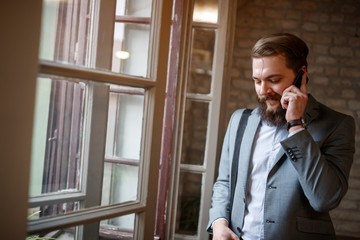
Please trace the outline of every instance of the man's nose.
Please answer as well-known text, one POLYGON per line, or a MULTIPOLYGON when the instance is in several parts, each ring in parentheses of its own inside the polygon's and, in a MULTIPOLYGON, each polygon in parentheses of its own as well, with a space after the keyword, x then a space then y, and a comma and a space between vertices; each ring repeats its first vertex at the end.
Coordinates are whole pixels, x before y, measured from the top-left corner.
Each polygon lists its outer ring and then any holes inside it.
POLYGON ((264 81, 261 83, 260 90, 260 95, 265 95, 271 92, 271 89, 268 85, 266 81, 264 81))

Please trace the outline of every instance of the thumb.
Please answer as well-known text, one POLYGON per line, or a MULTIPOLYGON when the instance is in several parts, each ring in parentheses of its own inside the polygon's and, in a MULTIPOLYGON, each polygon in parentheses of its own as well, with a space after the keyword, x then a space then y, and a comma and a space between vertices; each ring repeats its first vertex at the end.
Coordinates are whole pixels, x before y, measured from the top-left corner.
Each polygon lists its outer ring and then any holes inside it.
POLYGON ((235 240, 240 240, 240 239, 234 232, 232 235, 232 239, 235 240))

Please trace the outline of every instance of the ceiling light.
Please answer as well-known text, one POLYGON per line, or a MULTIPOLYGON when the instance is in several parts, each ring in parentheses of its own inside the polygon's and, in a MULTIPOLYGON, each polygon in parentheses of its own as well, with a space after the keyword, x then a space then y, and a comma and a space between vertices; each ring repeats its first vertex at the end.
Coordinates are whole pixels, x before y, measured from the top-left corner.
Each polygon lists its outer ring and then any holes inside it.
POLYGON ((126 51, 116 51, 115 56, 120 59, 124 60, 129 58, 130 57, 130 53, 126 51))

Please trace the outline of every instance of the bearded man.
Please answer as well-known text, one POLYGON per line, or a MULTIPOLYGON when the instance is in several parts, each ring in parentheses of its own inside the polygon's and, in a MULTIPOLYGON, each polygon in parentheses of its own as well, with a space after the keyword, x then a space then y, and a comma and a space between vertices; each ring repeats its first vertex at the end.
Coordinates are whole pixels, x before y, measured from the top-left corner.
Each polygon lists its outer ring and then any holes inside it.
POLYGON ((259 106, 251 112, 243 129, 243 135, 240 145, 236 137, 244 109, 236 110, 232 116, 224 139, 219 168, 219 174, 214 186, 208 231, 213 235, 213 239, 276 240, 324 240, 335 239, 335 232, 328 212, 337 207, 347 191, 349 173, 355 150, 355 123, 353 117, 337 112, 316 101, 307 91, 307 57, 309 50, 305 42, 293 34, 279 33, 262 38, 256 42, 252 50, 252 66, 255 89, 258 96, 259 106), (293 83, 298 74, 303 74, 298 88, 293 83), (235 168, 235 176, 231 171, 235 168))

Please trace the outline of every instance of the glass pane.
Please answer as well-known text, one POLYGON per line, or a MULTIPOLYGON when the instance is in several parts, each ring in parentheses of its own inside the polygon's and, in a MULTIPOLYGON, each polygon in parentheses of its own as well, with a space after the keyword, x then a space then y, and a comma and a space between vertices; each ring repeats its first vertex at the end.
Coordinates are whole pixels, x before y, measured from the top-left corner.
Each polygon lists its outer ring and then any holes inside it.
POLYGON ((193 21, 198 22, 217 23, 218 21, 218 8, 219 10, 218 4, 219 6, 218 0, 195 0, 193 16, 193 21))
POLYGON ((111 86, 110 93, 107 134, 106 155, 109 156, 113 156, 123 158, 139 160, 142 129, 143 122, 144 100, 144 89, 139 89, 127 87, 119 87, 111 86))
POLYGON ((114 41, 113 48, 112 71, 131 75, 140 76, 146 76, 147 71, 148 59, 149 39, 150 25, 136 24, 115 23, 114 41))
POLYGON ((74 202, 66 202, 48 205, 42 205, 28 209, 28 220, 34 220, 46 217, 61 215, 75 211, 79 210, 80 208, 80 204, 79 200, 74 202))
POLYGON ((105 163, 104 174, 103 187, 102 204, 111 204, 129 201, 133 201, 137 199, 137 195, 139 176, 139 167, 143 121, 144 101, 144 89, 140 89, 127 87, 120 87, 112 85, 110 88, 110 93, 107 130, 105 163))
POLYGON ((213 60, 215 41, 215 37, 216 33, 215 30, 209 29, 197 29, 196 27, 193 31, 192 49, 191 58, 191 67, 188 81, 187 86, 187 92, 192 93, 209 94, 211 91, 211 82, 212 74, 213 60))
MULTIPOLYGON (((32 151, 30 185, 30 214, 38 211, 38 217, 59 215, 89 207, 134 201, 138 198, 138 185, 140 178, 139 172, 143 122, 144 104, 144 89, 113 85, 94 83, 90 81, 82 82, 67 78, 57 77, 50 78, 39 78, 37 87, 32 151), (93 172, 91 176, 84 176, 82 167, 91 164, 96 164, 97 158, 83 158, 82 154, 85 129, 97 131, 92 127, 85 127, 85 116, 93 118, 85 112, 86 106, 97 106, 90 109, 94 117, 103 112, 103 106, 99 107, 99 101, 103 104, 109 104, 107 120, 105 152, 103 169, 99 165, 104 174, 93 172), (87 195, 97 194, 101 195, 101 201, 94 202, 90 205, 83 204, 87 195), (82 187, 88 177, 98 182, 102 188, 91 187, 86 190, 82 187), (85 96, 92 89, 98 89, 90 99, 85 96), (109 97, 109 101, 102 100, 109 97), (93 162, 86 162, 88 159, 93 162)), ((85 136, 93 136, 88 132, 85 136)))
POLYGON ((135 214, 130 214, 123 216, 114 218, 102 221, 101 220, 100 227, 100 239, 103 240, 107 240, 128 239, 133 239, 134 226, 135 220, 135 214))
MULTIPOLYGON (((133 166, 126 164, 110 163, 106 162, 104 168, 104 174, 102 194, 102 205, 106 205, 125 202, 132 201, 136 201, 137 197, 139 170, 139 166, 133 166)), ((118 161, 121 162, 121 160, 118 161)))
POLYGON ((42 59, 67 63, 77 65, 86 65, 86 54, 90 54, 88 47, 89 47, 90 40, 89 35, 91 22, 90 20, 92 17, 90 6, 90 0, 73 1, 65 0, 44 0, 43 3, 42 26, 40 50, 40 58, 42 59))
POLYGON ((205 102, 200 102, 188 100, 187 99, 186 104, 185 115, 183 137, 183 143, 182 148, 181 163, 187 164, 191 164, 202 165, 204 161, 204 157, 206 141, 207 130, 208 118, 208 112, 209 104, 205 102))
POLYGON ((116 3, 116 15, 122 16, 123 15, 131 16, 144 17, 150 17, 151 13, 151 0, 117 0, 116 3))
MULTIPOLYGON (((39 57, 44 60, 54 61, 59 63, 75 65, 89 68, 93 68, 136 76, 146 77, 147 73, 149 46, 150 26, 149 22, 151 11, 151 0, 138 0, 118 1, 117 9, 121 6, 125 7, 127 15, 147 16, 147 21, 143 20, 144 24, 126 23, 116 22, 114 27, 115 14, 111 17, 102 17, 102 15, 109 14, 113 10, 109 4, 102 4, 99 12, 100 18, 91 10, 93 5, 93 0, 81 0, 77 1, 63 0, 44 0, 43 7, 43 15, 40 50, 39 57), (99 18, 101 22, 96 22, 99 18), (95 28, 100 25, 99 29, 95 28), (101 36, 99 39, 97 35, 101 36)), ((135 23, 140 17, 134 17, 135 23)))
POLYGON ((201 174, 197 174, 185 172, 181 172, 180 177, 179 189, 178 202, 178 206, 176 218, 176 233, 192 235, 196 235, 198 226, 199 214, 201 196, 202 176, 201 174))
POLYGON ((75 192, 80 190, 81 166, 81 154, 80 147, 82 143, 82 134, 84 115, 85 84, 81 82, 74 82, 57 79, 39 78, 37 81, 37 86, 33 138, 31 165, 30 196, 37 196, 50 193, 69 192, 75 192))

